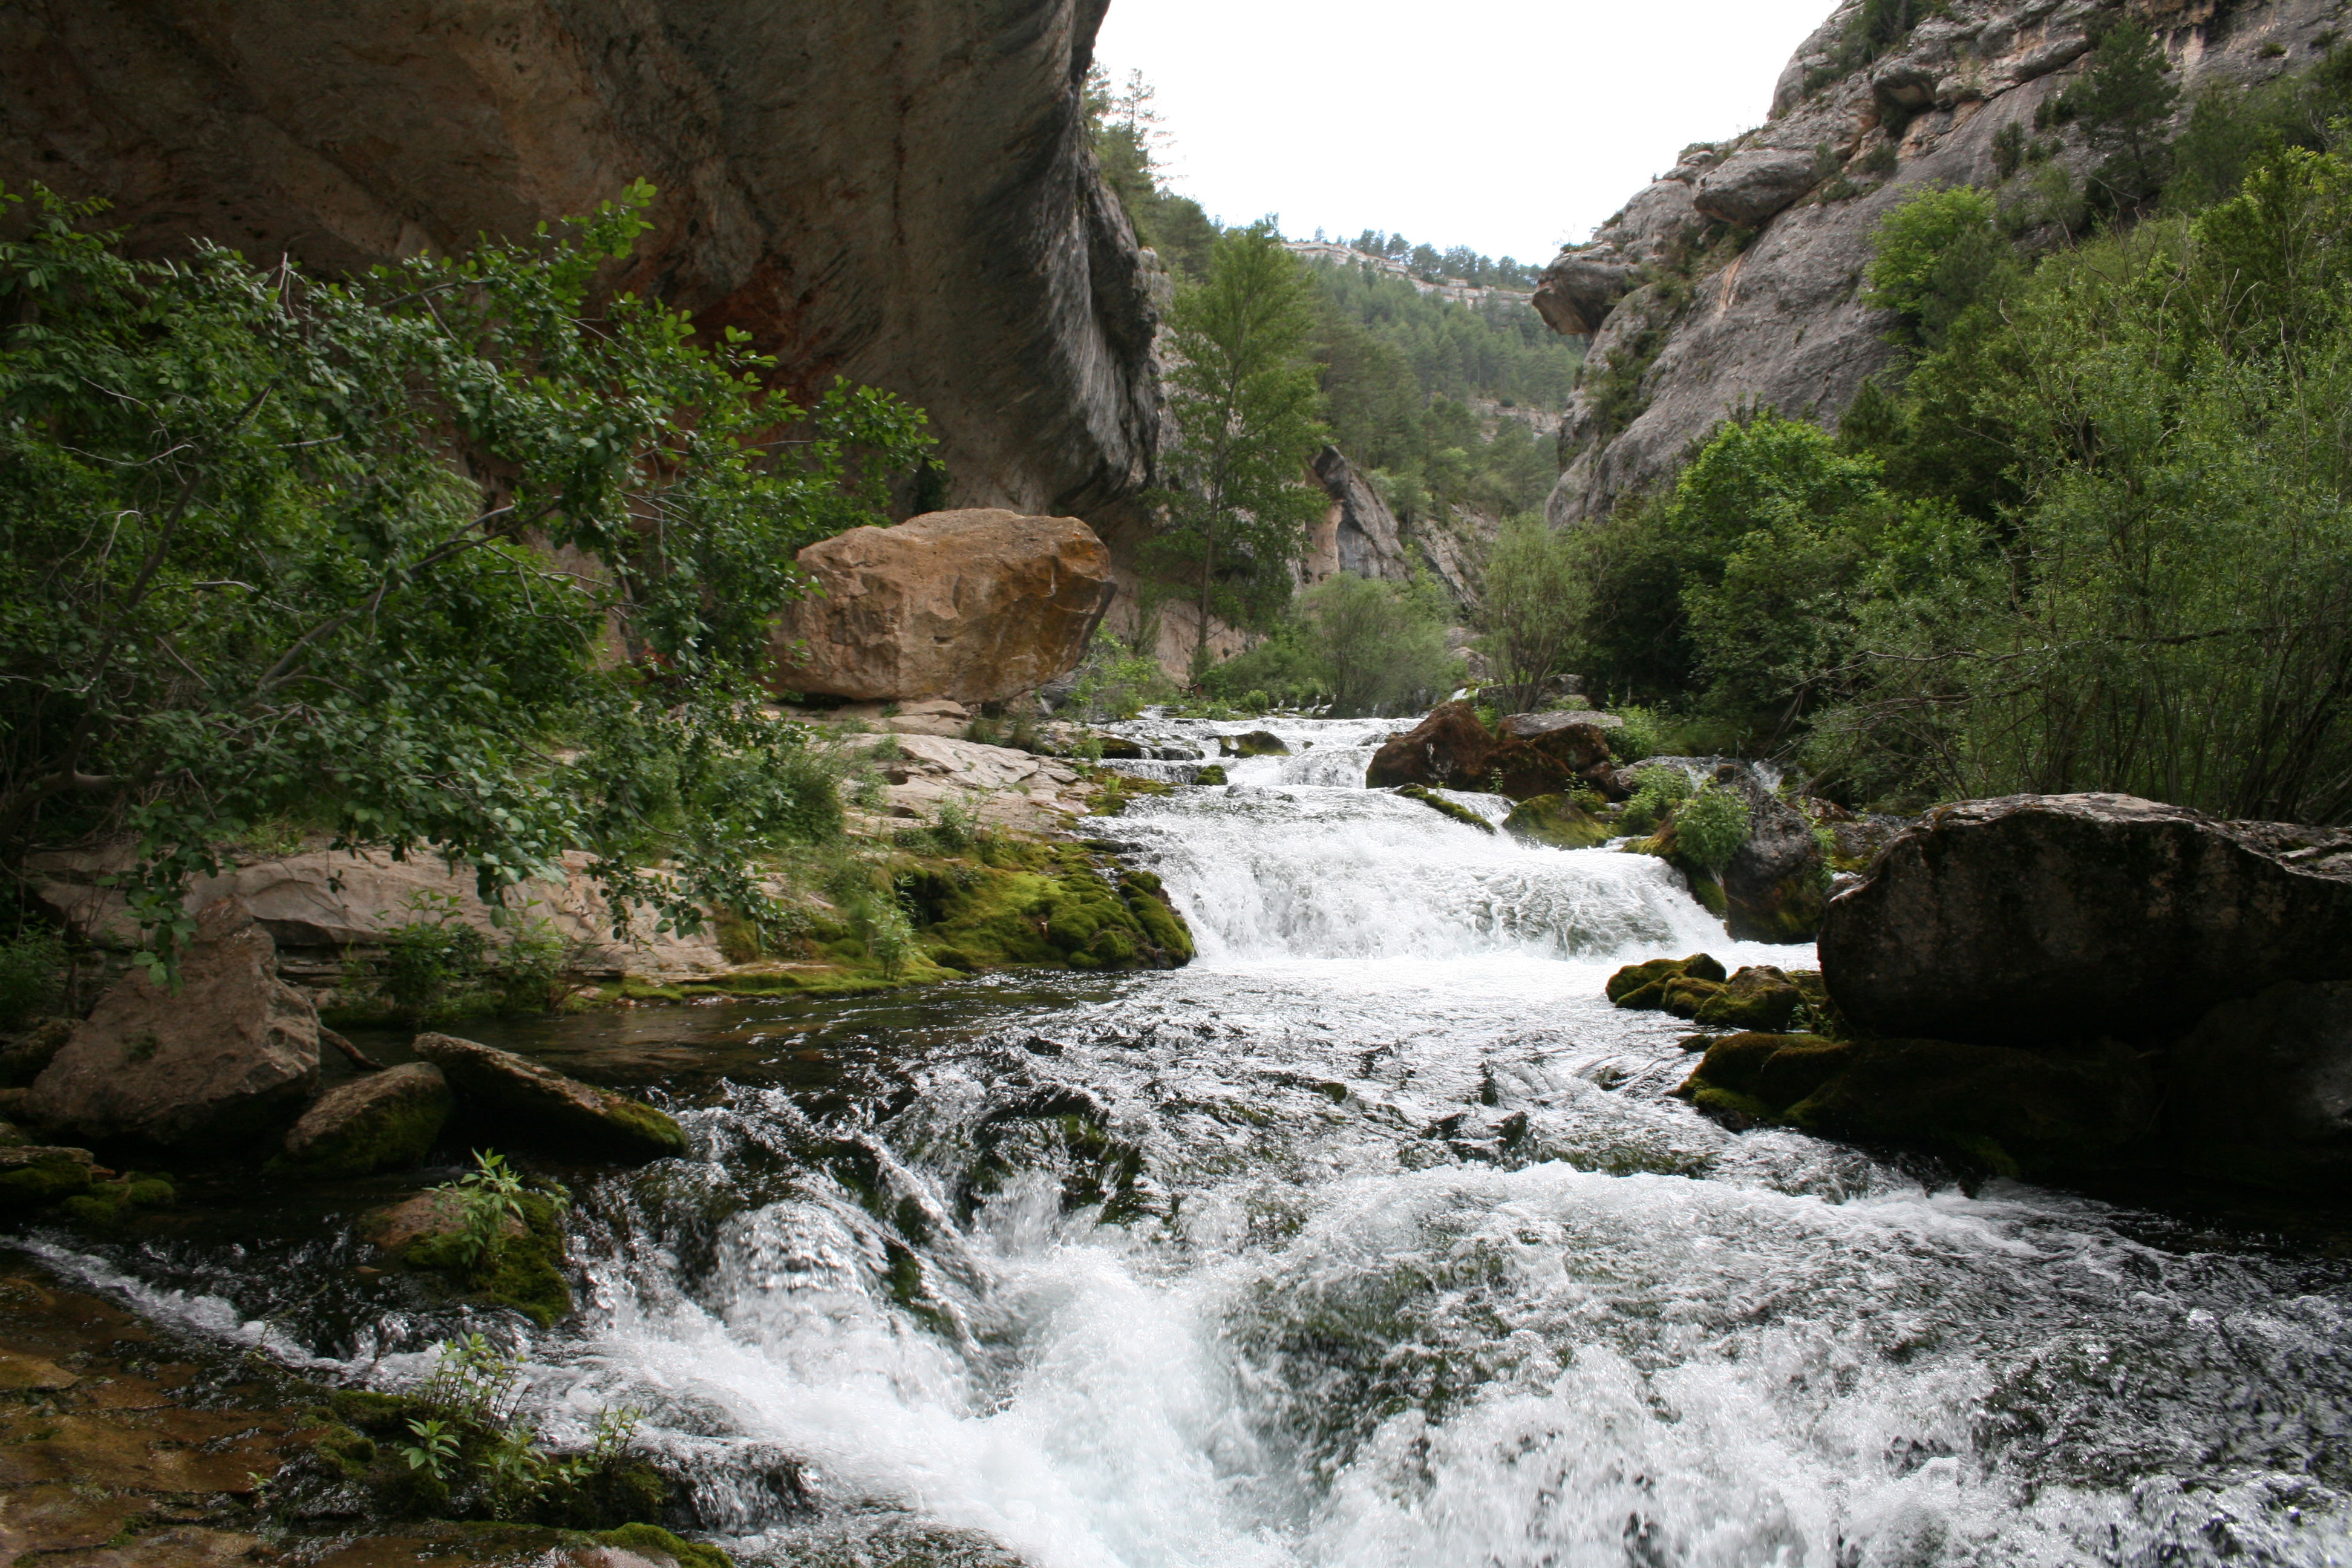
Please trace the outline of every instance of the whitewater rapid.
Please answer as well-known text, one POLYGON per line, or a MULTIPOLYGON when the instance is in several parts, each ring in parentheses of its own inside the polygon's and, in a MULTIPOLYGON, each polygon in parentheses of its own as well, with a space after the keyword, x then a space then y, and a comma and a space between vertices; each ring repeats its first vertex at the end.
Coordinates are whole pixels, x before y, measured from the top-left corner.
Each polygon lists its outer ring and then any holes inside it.
MULTIPOLYGON (((1181 789, 1085 826, 1159 872, 1199 939, 1198 962, 1166 974, 974 979, 917 997, 634 1021, 633 1049, 694 1049, 721 1068, 670 1080, 694 1156, 597 1182, 573 1216, 587 1289, 582 1326, 528 1339, 536 1416, 559 1435, 624 1402, 693 1489, 693 1519, 750 1563, 1024 1563, 1038 1568, 1705 1568, 2023 1563, 2345 1563, 2352 1378, 2344 1347, 2352 1266, 2305 1251, 2016 1183, 1965 1190, 1949 1171, 1770 1131, 1732 1135, 1670 1097, 1689 1066, 1676 1020, 1609 1008, 1599 987, 1617 963, 1706 949, 1727 963, 1810 963, 1810 950, 1735 944, 1653 858, 1530 847, 1360 784, 1388 722, 1145 722, 1128 732, 1166 750, 1270 726, 1293 754, 1225 762, 1229 785, 1181 789)), ((425 1325, 317 1330, 299 1349, 391 1385, 419 1370, 425 1325)), ((183 1259, 150 1310, 234 1294, 227 1269, 183 1259)), ((1507 803, 1453 796, 1491 822, 1507 803)))

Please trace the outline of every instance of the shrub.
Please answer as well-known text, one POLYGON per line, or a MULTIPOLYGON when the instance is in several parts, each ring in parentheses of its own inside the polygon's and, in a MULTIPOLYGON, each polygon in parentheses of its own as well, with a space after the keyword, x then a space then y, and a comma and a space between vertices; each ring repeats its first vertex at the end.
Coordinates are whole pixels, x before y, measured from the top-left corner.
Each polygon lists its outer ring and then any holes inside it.
POLYGON ((55 932, 36 929, 24 931, 0 943, 0 1030, 17 1029, 34 1018, 54 1010, 61 1004, 67 955, 63 942, 55 932))
POLYGON ((1694 790, 1690 779, 1681 767, 1669 764, 1658 764, 1639 770, 1635 791, 1627 803, 1619 824, 1624 832, 1637 834, 1653 832, 1674 811, 1677 804, 1690 797, 1694 790))
POLYGON ((1748 837, 1750 815, 1746 800, 1735 790, 1711 785, 1678 805, 1674 812, 1675 843, 1680 854, 1693 864, 1710 873, 1719 872, 1748 837))

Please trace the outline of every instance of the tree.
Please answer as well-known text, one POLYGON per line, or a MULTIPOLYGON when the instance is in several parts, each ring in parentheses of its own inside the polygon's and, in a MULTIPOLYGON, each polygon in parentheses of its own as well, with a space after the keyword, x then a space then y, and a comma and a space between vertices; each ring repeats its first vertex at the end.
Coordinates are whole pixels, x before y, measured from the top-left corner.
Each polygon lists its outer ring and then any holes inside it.
POLYGON ((1306 641, 1312 668, 1331 699, 1331 714, 1342 717, 1375 714, 1424 702, 1451 689, 1459 678, 1459 662, 1444 645, 1446 616, 1442 593, 1425 579, 1408 585, 1342 572, 1307 591, 1300 605, 1308 632, 1306 641))
POLYGON ((1505 521, 1485 563, 1481 592, 1481 647, 1514 694, 1513 706, 1525 707, 1536 701, 1552 677, 1566 672, 1586 616, 1589 590, 1578 539, 1570 533, 1550 528, 1539 515, 1522 515, 1505 521))
POLYGON ((1179 292, 1169 314, 1172 363, 1167 377, 1169 405, 1178 437, 1165 461, 1171 483, 1153 495, 1167 521, 1150 547, 1151 560, 1194 592, 1199 617, 1194 657, 1195 679, 1208 667, 1207 631, 1213 614, 1241 624, 1263 625, 1289 596, 1289 563, 1303 554, 1307 530, 1328 505, 1321 490, 1305 483, 1307 458, 1325 439, 1314 369, 1305 358, 1314 321, 1310 280, 1266 221, 1218 238, 1206 280, 1179 292))
POLYGON ((747 861, 761 842, 820 835, 838 821, 838 802, 793 727, 759 705, 772 612, 800 590, 798 546, 881 515, 881 482, 927 447, 920 413, 845 385, 807 413, 763 392, 739 333, 699 343, 686 318, 634 297, 590 309, 592 280, 645 229, 643 187, 558 234, 326 282, 202 244, 185 262, 137 262, 43 191, 26 236, 0 251, 0 863, 12 873, 48 846, 129 839, 137 850, 121 887, 153 940, 143 958, 161 969, 189 922, 179 903, 189 877, 215 870, 222 844, 273 819, 326 832, 337 847, 435 853, 471 867, 488 899, 585 849, 614 903, 691 927, 703 902, 767 910, 747 861))
POLYGON ((2111 154, 2092 177, 2118 206, 2134 210, 2161 186, 2168 168, 2168 148, 2159 132, 2176 103, 2179 89, 2170 79, 2171 67, 2160 42, 2144 24, 2127 14, 2113 15, 2097 38, 2083 75, 2065 93, 2063 106, 2076 117, 2093 148, 2111 154))

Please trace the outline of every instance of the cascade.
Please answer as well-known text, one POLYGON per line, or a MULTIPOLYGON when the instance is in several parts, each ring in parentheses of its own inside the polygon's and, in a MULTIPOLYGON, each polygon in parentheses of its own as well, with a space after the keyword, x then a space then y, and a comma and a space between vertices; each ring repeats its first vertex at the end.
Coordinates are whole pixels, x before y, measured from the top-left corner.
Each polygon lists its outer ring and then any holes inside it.
MULTIPOLYGON (((532 1418, 561 1437, 614 1403, 642 1410, 646 1437, 691 1484, 693 1520, 747 1563, 1024 1563, 1045 1568, 1536 1565, 2342 1563, 2352 1557, 2352 1379, 2337 1349, 2352 1310, 2352 1266, 2088 1198, 1996 1181, 1970 1191, 1930 1161, 1876 1157, 1781 1130, 1730 1134, 1669 1097, 1689 1066, 1675 1019, 1609 1008, 1599 986, 1616 963, 1705 948, 1728 963, 1807 963, 1809 950, 1732 944, 1661 861, 1612 851, 1534 848, 1360 784, 1387 721, 1143 721, 1125 731, 1164 752, 1272 727, 1291 754, 1227 761, 1228 785, 1178 790, 1087 826, 1159 871, 1200 939, 1196 963, 1164 974, 980 977, 906 998, 745 1006, 604 1026, 624 1045, 696 1064, 669 1082, 695 1156, 585 1185, 572 1215, 587 1310, 565 1331, 523 1336, 532 1418)), ((229 1247, 52 1257, 194 1326, 390 1387, 419 1374, 446 1317, 404 1319, 320 1299, 316 1247, 264 1237, 229 1247)), ((1492 824, 1507 802, 1452 796, 1492 824)))

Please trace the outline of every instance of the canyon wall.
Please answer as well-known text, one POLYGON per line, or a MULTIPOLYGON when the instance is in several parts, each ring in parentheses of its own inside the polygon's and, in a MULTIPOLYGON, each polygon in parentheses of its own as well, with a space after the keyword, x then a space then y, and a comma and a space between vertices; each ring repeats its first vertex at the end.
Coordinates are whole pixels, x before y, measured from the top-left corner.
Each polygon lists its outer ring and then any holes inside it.
POLYGON ((2178 69, 2182 120, 2197 90, 2214 81, 2252 82, 2312 64, 2343 32, 2339 0, 1954 0, 1882 53, 1863 60, 1848 42, 1864 5, 1848 0, 1801 46, 1779 79, 1769 122, 1728 142, 1687 147, 1676 166, 1634 196, 1585 244, 1567 248, 1545 271, 1535 303, 1557 331, 1591 337, 1585 372, 1559 439, 1564 471, 1548 509, 1556 526, 1605 512, 1618 497, 1659 484, 1727 414, 1758 403, 1833 426, 1865 379, 1891 366, 1890 318, 1859 299, 1873 229, 1891 207, 1934 184, 2000 187, 2011 199, 2053 164, 2079 179, 2096 161, 2075 127, 2035 125, 2037 113, 2074 79, 2099 13, 2128 8, 2158 31, 2178 69), (2004 178, 1994 142, 2007 126, 2040 143, 2049 156, 2004 178))
POLYGON ((1150 480, 1159 426, 1151 271, 1118 205, 1098 180, 1079 98, 1103 0, 6 0, 0 4, 0 182, 110 200, 110 218, 145 254, 183 253, 193 236, 330 270, 465 246, 481 232, 510 236, 615 195, 639 176, 659 187, 651 231, 615 284, 656 293, 709 326, 742 327, 803 395, 842 375, 898 393, 930 413, 952 504, 1083 515, 1123 502, 1150 480))

